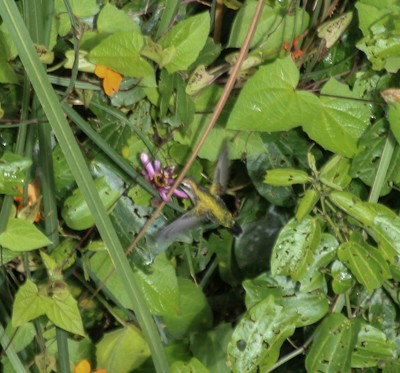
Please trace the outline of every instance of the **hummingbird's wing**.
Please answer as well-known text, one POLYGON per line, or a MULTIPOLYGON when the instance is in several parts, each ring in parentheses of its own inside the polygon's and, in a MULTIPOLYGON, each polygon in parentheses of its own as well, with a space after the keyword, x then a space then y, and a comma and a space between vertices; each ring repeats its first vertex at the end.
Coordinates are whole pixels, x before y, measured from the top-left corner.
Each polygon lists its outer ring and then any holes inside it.
POLYGON ((180 217, 160 230, 155 236, 155 239, 157 243, 163 244, 168 242, 169 243, 179 236, 200 225, 204 219, 204 217, 200 217, 195 214, 194 210, 190 210, 190 211, 184 214, 180 217))
POLYGON ((216 195, 223 195, 227 187, 229 175, 229 162, 228 149, 226 141, 224 141, 222 146, 216 167, 212 184, 210 188, 211 194, 216 195))

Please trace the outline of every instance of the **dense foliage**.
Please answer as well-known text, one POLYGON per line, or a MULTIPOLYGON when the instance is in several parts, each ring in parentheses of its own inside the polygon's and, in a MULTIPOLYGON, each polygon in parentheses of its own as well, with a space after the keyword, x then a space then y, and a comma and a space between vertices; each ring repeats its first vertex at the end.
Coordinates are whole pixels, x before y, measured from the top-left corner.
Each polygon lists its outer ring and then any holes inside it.
POLYGON ((0 2, 0 126, 0 202, 1 288, 0 307, 1 363, 5 372, 90 372, 92 367, 109 372, 307 372, 398 372, 400 249, 399 193, 400 181, 400 96, 397 73, 400 68, 400 7, 396 0, 322 1, 239 1, 115 0, 4 0, 0 2), (186 183, 203 196, 195 205, 177 186, 185 174, 193 179, 186 183), (230 157, 229 185, 223 187, 227 167, 220 159, 230 157), (253 21, 258 22, 253 36, 248 40, 253 21))

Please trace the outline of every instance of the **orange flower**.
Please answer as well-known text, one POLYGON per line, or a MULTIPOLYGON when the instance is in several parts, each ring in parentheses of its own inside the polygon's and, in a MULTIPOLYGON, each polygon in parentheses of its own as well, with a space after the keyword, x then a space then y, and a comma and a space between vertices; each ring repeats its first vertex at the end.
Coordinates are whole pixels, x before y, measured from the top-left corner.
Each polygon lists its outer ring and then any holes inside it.
POLYGON ((122 80, 122 76, 118 73, 110 69, 105 66, 97 64, 94 71, 95 75, 99 77, 99 78, 103 78, 103 88, 106 94, 111 97, 115 94, 113 93, 119 91, 119 86, 122 80))
POLYGON ((294 39, 292 43, 290 43, 286 41, 284 41, 283 45, 283 49, 287 51, 291 50, 290 51, 293 60, 294 59, 295 60, 301 57, 303 52, 302 51, 299 47, 298 49, 298 44, 301 39, 301 37, 299 36, 294 39))
MULTIPOLYGON (((39 198, 39 191, 37 185, 36 185, 32 182, 28 184, 27 195, 28 193, 28 203, 27 201, 28 206, 31 206, 37 202, 39 198)), ((23 201, 23 196, 15 196, 13 197, 14 201, 18 203, 17 210, 18 211, 22 210, 23 206, 24 208, 23 201)), ((38 212, 34 220, 36 222, 40 221, 40 216, 41 218, 40 212, 38 212)), ((21 189, 20 193, 23 194, 23 192, 21 189)))
POLYGON ((74 369, 74 373, 106 373, 106 371, 105 369, 97 370, 92 372, 91 370, 91 366, 88 360, 86 359, 84 359, 77 364, 74 369))

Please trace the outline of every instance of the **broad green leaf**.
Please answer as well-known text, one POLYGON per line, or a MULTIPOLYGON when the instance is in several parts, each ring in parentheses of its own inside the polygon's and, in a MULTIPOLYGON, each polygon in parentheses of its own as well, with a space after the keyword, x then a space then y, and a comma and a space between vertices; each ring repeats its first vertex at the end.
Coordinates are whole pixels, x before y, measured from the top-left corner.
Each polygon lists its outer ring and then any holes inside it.
POLYGON ((349 320, 341 314, 337 313, 333 313, 326 317, 318 327, 315 334, 311 348, 308 352, 306 358, 305 365, 308 372, 334 373, 339 372, 349 372, 352 352, 356 343, 359 327, 356 323, 349 320))
POLYGON ((65 157, 61 150, 60 146, 56 145, 53 150, 52 156, 53 160, 55 185, 57 196, 61 198, 65 197, 68 192, 72 189, 75 184, 75 180, 69 167, 65 157))
MULTIPOLYGON (((313 118, 318 116, 318 110, 320 110, 320 102, 316 96, 308 92, 295 90, 299 81, 299 71, 290 56, 283 59, 278 59, 268 65, 260 67, 258 71, 249 79, 241 90, 238 98, 227 122, 227 128, 232 129, 246 131, 262 131, 266 132, 277 131, 283 131, 291 129, 305 123, 313 118)), ((318 127, 324 126, 322 123, 318 123, 318 127)))
POLYGON ((212 314, 211 309, 204 294, 201 289, 195 285, 192 281, 182 278, 178 278, 180 300, 179 303, 179 308, 176 308, 175 311, 164 313, 164 322, 169 333, 176 337, 181 337, 187 333, 208 328, 212 323, 212 314))
POLYGON ((368 35, 372 26, 379 20, 390 13, 400 11, 399 6, 396 0, 389 0, 381 1, 377 2, 373 0, 363 0, 357 2, 355 6, 357 8, 359 20, 359 27, 362 32, 364 36, 368 35))
POLYGON ((272 367, 279 357, 280 349, 285 340, 294 333, 297 316, 284 312, 284 308, 275 302, 274 297, 270 296, 257 304, 248 311, 239 322, 235 328, 230 342, 228 345, 228 365, 233 372, 248 372, 265 371, 272 367))
POLYGON ((32 160, 13 153, 6 152, 2 156, 0 160, 0 194, 15 195, 20 195, 23 187, 26 182, 26 171, 32 164, 32 160))
POLYGON ((125 11, 119 9, 110 3, 106 3, 100 12, 97 21, 97 28, 100 33, 104 33, 127 32, 140 32, 140 28, 125 11))
POLYGON ((273 296, 275 299, 279 299, 283 296, 290 295, 294 293, 294 285, 288 277, 284 276, 273 276, 265 272, 255 278, 243 281, 242 285, 245 291, 245 304, 247 309, 249 309, 269 296, 273 296), (291 288, 288 292, 285 291, 285 287, 286 289, 291 288), (283 284, 283 280, 285 283, 283 284))
MULTIPOLYGON (((199 153, 199 157, 205 159, 215 162, 218 158, 222 144, 226 139, 234 138, 235 140, 231 142, 229 140, 229 155, 230 159, 241 159, 244 154, 250 157, 251 156, 265 151, 260 135, 256 133, 247 133, 227 130, 222 127, 222 123, 220 121, 207 138, 199 153)), ((181 144, 188 145, 192 147, 196 144, 199 134, 203 132, 210 118, 209 115, 194 114, 194 119, 190 125, 185 127, 184 131, 175 133, 174 140, 181 144)))
POLYGON ((0 30, 0 83, 10 83, 14 84, 18 82, 18 79, 16 73, 12 67, 9 63, 10 60, 15 58, 17 56, 11 56, 11 51, 8 47, 10 46, 12 49, 12 45, 10 42, 10 37, 4 32, 0 30))
POLYGON ((284 154, 278 144, 272 142, 266 145, 266 151, 265 151, 257 156, 248 157, 246 166, 251 180, 259 194, 265 199, 278 206, 293 205, 295 202, 294 198, 295 198, 292 188, 288 187, 278 187, 265 184, 264 179, 266 170, 273 168, 274 166, 278 166, 279 162, 285 164, 290 164, 290 159, 284 154))
POLYGON ((230 371, 227 366, 226 363, 227 346, 232 335, 233 330, 230 324, 224 323, 219 325, 209 331, 203 331, 190 334, 190 348, 194 355, 196 357, 207 367, 209 372, 227 373, 230 371))
POLYGON ((302 292, 310 292, 314 290, 326 288, 326 281, 325 276, 321 270, 326 267, 336 258, 336 254, 337 250, 339 244, 337 240, 333 235, 326 233, 321 233, 321 240, 313 255, 313 262, 307 268, 306 274, 301 280, 301 288, 300 288, 302 292))
POLYGON ((295 216, 296 220, 300 221, 310 213, 320 199, 321 195, 320 191, 315 189, 312 187, 308 188, 302 197, 299 201, 297 206, 296 207, 296 212, 295 216))
MULTIPOLYGON (((72 195, 65 200, 63 209, 61 213, 64 220, 68 227, 75 230, 84 230, 89 228, 94 224, 94 220, 79 188, 78 188, 73 191, 72 195)), ((101 177, 95 180, 95 185, 105 208, 108 210, 112 207, 120 196, 120 191, 111 187, 108 183, 105 177, 101 177)))
POLYGON ((42 315, 46 313, 46 308, 50 301, 48 297, 43 295, 40 295, 37 286, 31 280, 27 279, 25 283, 21 286, 16 294, 13 306, 12 321, 13 327, 18 327, 23 325, 29 321, 33 320, 42 315))
POLYGON ((360 283, 365 286, 368 292, 371 292, 382 285, 384 281, 391 278, 390 268, 380 251, 364 242, 362 238, 358 235, 347 242, 342 243, 339 247, 338 252, 338 257, 351 271, 358 281, 360 283))
POLYGON ((71 294, 66 294, 68 295, 62 297, 54 296, 50 299, 48 301, 46 305, 45 310, 47 317, 57 326, 65 330, 77 335, 85 336, 85 332, 83 326, 82 321, 77 302, 71 294))
POLYGON ((181 70, 186 70, 197 58, 206 43, 210 28, 210 16, 208 12, 206 12, 190 17, 174 25, 171 30, 162 37, 159 42, 164 49, 174 46, 176 55, 165 67, 169 73, 172 73, 181 70))
POLYGON ((395 11, 389 9, 374 13, 375 18, 370 26, 368 30, 364 30, 364 38, 355 45, 366 54, 374 70, 380 70, 385 69, 389 72, 396 73, 400 68, 400 56, 399 58, 400 45, 399 30, 400 8, 397 6, 395 11), (379 14, 380 13, 386 14, 378 18, 379 14))
POLYGON ((378 244, 382 252, 386 259, 392 262, 396 262, 396 258, 400 255, 400 217, 396 216, 391 216, 393 214, 377 213, 373 220, 372 224, 368 232, 375 240, 378 244))
MULTIPOLYGON (((179 289, 174 267, 172 265, 162 253, 155 258, 153 265, 149 267, 147 272, 143 272, 137 268, 134 274, 144 295, 151 312, 155 315, 162 316, 166 314, 172 314, 179 311, 179 289)), ((91 270, 95 273, 98 278, 104 281, 113 268, 109 257, 106 252, 98 252, 90 258, 91 270)), ((122 283, 117 273, 113 272, 106 282, 106 286, 114 295, 123 306, 131 309, 133 307, 128 300, 122 283)))
POLYGON ((397 336, 396 328, 397 322, 397 311, 396 304, 392 300, 387 292, 383 288, 379 288, 370 296, 368 295, 361 306, 363 310, 368 313, 368 322, 373 326, 384 332, 387 337, 391 340, 395 339, 397 336))
POLYGON ((1 245, 10 250, 19 252, 28 251, 34 250, 51 244, 51 242, 35 225, 30 222, 17 218, 10 218, 8 222, 6 230, 0 234, 0 245, 1 245))
POLYGON ((309 293, 296 293, 291 296, 287 296, 275 300, 282 305, 286 313, 296 315, 298 316, 295 322, 296 327, 298 328, 310 325, 315 323, 324 317, 328 313, 329 307, 329 301, 326 295, 320 291, 309 293))
MULTIPOLYGON (((265 4, 258 22, 255 34, 252 40, 251 48, 257 45, 261 49, 263 54, 268 58, 275 57, 283 47, 283 43, 292 41, 306 30, 309 24, 310 17, 300 6, 293 6, 290 11, 286 8, 288 3, 273 3, 277 5, 273 9, 269 4, 265 4)), ((256 8, 256 2, 245 2, 239 11, 238 11, 233 24, 228 46, 231 47, 241 48, 256 8)))
POLYGON ((271 273, 274 275, 284 275, 291 276, 294 281, 299 280, 306 274, 307 266, 313 262, 313 253, 319 244, 321 237, 321 229, 317 220, 308 216, 301 221, 291 219, 285 226, 280 233, 274 246, 271 261, 271 273))
POLYGON ((124 372, 129 372, 139 367, 150 355, 150 350, 146 341, 141 331, 135 326, 130 324, 125 327, 106 333, 96 347, 97 366, 109 372, 121 373, 124 372))
POLYGON ((338 260, 335 260, 331 266, 332 286, 333 291, 337 294, 342 294, 348 291, 353 284, 355 280, 350 272, 344 264, 338 260))
POLYGON ((376 213, 372 207, 366 203, 362 202, 358 197, 351 193, 338 191, 334 191, 329 194, 329 198, 333 203, 352 217, 358 220, 366 226, 370 227, 376 215, 376 213))
POLYGON ((340 155, 348 157, 352 157, 357 152, 357 142, 370 123, 370 111, 365 103, 356 100, 361 98, 351 91, 348 86, 333 79, 326 83, 321 91, 321 96, 319 100, 319 107, 317 115, 313 117, 308 116, 301 121, 303 128, 307 135, 323 147, 340 155))
POLYGON ((31 322, 29 322, 19 326, 18 328, 14 328, 10 322, 7 326, 6 331, 7 335, 10 339, 12 347, 16 352, 20 352, 24 350, 28 346, 32 343, 36 335, 36 330, 34 324, 31 322))
POLYGON ((320 170, 320 175, 319 175, 321 182, 327 185, 343 189, 348 186, 352 179, 349 174, 350 166, 350 160, 339 155, 334 155, 324 164, 320 170))
POLYGON ((120 73, 126 76, 142 78, 147 77, 151 80, 154 79, 154 71, 152 65, 140 56, 140 52, 144 44, 143 36, 139 33, 135 32, 117 32, 108 37, 91 50, 88 57, 90 62, 103 65, 120 73))
MULTIPOLYGON (((257 4, 258 3, 249 1, 251 2, 245 2, 238 12, 236 14, 234 22, 233 22, 228 43, 228 47, 233 48, 239 48, 242 46, 255 11, 257 4)), ((262 12, 258 21, 256 31, 253 37, 250 48, 255 46, 272 31, 276 31, 277 26, 282 22, 282 16, 269 5, 265 4, 262 10, 262 12)))
POLYGON ((381 366, 384 363, 394 359, 397 357, 396 345, 395 341, 389 340, 387 336, 380 330, 362 321, 360 331, 358 334, 357 340, 351 359, 351 366, 354 368, 361 368, 381 366))
MULTIPOLYGON (((70 0, 69 2, 72 9, 73 14, 78 18, 88 18, 92 17, 99 12, 99 6, 96 0, 70 0)), ((64 36, 70 31, 71 27, 70 19, 68 14, 63 0, 55 0, 54 8, 55 14, 54 20, 57 25, 57 30, 60 36, 64 36)))
POLYGON ((65 270, 72 266, 76 262, 77 252, 76 248, 78 244, 79 245, 78 241, 75 241, 71 238, 67 238, 60 243, 56 248, 51 251, 51 256, 63 270, 65 270))
MULTIPOLYGON (((98 5, 96 0, 69 0, 72 9, 75 16, 79 18, 84 18, 93 16, 97 13, 99 9, 99 5, 98 5)), ((65 8, 63 0, 56 0, 56 3, 60 4, 64 9, 65 11, 65 8)))
POLYGON ((171 372, 174 373, 189 373, 193 372, 204 373, 209 373, 209 370, 196 358, 192 358, 188 361, 183 362, 183 361, 174 362, 171 367, 171 372))

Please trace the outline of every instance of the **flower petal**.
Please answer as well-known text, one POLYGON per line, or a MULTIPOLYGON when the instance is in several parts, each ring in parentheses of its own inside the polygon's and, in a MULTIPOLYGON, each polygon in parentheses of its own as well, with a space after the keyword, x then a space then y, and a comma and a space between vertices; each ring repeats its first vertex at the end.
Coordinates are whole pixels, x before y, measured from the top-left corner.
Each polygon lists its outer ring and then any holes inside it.
POLYGON ((84 359, 77 364, 74 369, 74 373, 90 373, 91 371, 91 366, 88 360, 86 359, 84 359))
POLYGON ((154 177, 155 171, 152 162, 151 162, 149 157, 146 153, 142 152, 140 156, 141 161, 144 167, 146 168, 147 174, 150 180, 152 180, 154 177))
POLYGON ((174 193, 173 194, 180 198, 185 199, 189 198, 187 194, 184 192, 178 189, 175 189, 174 193))
POLYGON ((104 78, 106 74, 107 70, 107 67, 98 64, 97 66, 96 64, 94 71, 95 75, 99 77, 100 78, 104 78))

